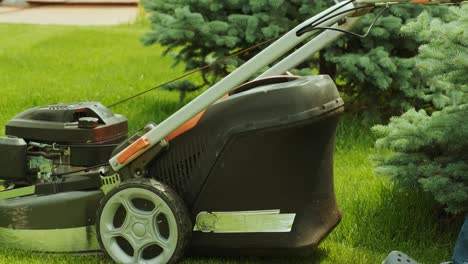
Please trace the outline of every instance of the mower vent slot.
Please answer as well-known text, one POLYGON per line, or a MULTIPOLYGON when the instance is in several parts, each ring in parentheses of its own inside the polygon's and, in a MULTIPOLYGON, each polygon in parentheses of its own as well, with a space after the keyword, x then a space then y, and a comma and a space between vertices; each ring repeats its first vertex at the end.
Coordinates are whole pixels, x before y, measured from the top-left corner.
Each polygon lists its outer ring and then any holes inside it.
POLYGON ((185 195, 188 190, 193 174, 194 170, 198 168, 200 163, 199 160, 205 150, 206 145, 202 139, 198 138, 190 142, 173 142, 183 145, 183 147, 174 147, 159 160, 158 161, 153 168, 152 173, 153 177, 170 186, 180 195, 185 195))
POLYGON ((119 185, 121 181, 120 176, 117 174, 109 176, 101 176, 101 182, 102 186, 101 188, 105 194, 106 193, 107 193, 115 187, 119 185))

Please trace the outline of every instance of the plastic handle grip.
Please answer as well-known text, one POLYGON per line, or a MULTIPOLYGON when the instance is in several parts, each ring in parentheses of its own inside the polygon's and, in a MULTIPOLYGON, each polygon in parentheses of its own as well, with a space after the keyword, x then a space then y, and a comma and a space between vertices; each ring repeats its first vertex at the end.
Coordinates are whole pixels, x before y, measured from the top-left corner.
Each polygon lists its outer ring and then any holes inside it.
POLYGON ((121 164, 123 164, 128 160, 134 155, 140 151, 148 147, 150 144, 147 139, 147 138, 143 136, 129 146, 122 154, 118 156, 117 161, 121 164))

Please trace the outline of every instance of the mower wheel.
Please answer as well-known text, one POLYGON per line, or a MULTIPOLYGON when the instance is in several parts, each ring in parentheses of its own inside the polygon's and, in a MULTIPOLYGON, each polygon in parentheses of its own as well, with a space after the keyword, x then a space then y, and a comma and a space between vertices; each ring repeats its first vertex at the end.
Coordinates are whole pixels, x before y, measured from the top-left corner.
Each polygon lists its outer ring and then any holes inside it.
POLYGON ((182 200, 171 188, 153 179, 133 179, 124 182, 106 194, 102 200, 97 212, 96 228, 97 238, 104 253, 118 263, 174 264, 182 257, 190 239, 192 226, 187 208, 182 200))

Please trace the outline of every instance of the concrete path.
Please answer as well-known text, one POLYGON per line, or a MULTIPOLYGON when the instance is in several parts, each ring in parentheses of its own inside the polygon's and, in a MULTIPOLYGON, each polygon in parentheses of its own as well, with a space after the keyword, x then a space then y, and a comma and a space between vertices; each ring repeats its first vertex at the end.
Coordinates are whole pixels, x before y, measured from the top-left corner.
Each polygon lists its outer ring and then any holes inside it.
POLYGON ((137 0, 26 0, 26 2, 33 4, 39 3, 40 4, 50 4, 54 3, 65 4, 100 4, 104 5, 121 4, 132 4, 137 5, 139 1, 137 0))
POLYGON ((49 5, 26 7, 14 7, 0 6, 0 23, 16 23, 39 24, 72 25, 112 25, 132 22, 136 19, 138 12, 138 8, 134 5, 87 5, 83 4, 77 5, 65 5, 49 5))

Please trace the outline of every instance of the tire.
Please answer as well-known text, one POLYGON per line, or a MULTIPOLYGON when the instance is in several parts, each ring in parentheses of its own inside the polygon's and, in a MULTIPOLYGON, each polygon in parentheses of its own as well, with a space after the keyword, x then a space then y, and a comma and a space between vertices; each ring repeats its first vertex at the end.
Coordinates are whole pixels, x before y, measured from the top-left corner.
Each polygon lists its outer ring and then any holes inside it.
POLYGON ((124 182, 104 196, 97 211, 96 224, 97 239, 105 255, 118 263, 124 263, 171 264, 176 263, 182 258, 190 240, 192 226, 188 210, 183 201, 170 187, 153 179, 132 179, 124 182))

